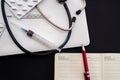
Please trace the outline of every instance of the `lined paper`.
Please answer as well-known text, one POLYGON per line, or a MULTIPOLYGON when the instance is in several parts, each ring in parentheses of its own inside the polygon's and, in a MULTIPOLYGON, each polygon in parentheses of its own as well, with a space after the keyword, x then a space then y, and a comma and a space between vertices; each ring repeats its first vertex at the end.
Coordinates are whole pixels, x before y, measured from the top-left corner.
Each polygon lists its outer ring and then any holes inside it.
POLYGON ((102 68, 100 67, 102 67, 101 63, 102 65, 101 56, 102 58, 101 54, 96 54, 98 55, 94 54, 87 54, 88 58, 87 56, 88 60, 89 67, 91 78, 91 80, 102 80, 102 68))
MULTIPOLYGON (((55 55, 55 80, 84 80, 84 67, 83 63, 82 54, 80 53, 62 53, 60 54, 61 53, 55 55)), ((96 55, 91 54, 87 54, 89 63, 90 72, 91 80, 102 80, 102 75, 101 70, 102 72, 101 67, 101 56, 100 54, 96 55)))
POLYGON ((103 74, 104 80, 120 80, 120 54, 105 54, 103 57, 103 74))

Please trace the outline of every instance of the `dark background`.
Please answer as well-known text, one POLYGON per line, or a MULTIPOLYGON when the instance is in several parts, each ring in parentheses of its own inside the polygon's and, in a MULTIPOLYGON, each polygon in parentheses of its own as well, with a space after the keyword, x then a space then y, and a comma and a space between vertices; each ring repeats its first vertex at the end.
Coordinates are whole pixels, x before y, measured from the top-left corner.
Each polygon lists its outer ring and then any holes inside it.
MULTIPOLYGON (((120 36, 119 38, 120 30, 120 20, 119 22, 120 16, 120 0, 87 0, 87 5, 86 10, 88 23, 89 29, 90 39, 91 43, 90 44, 87 48, 87 52, 90 53, 110 53, 108 52, 115 53, 119 53, 120 51, 120 46, 119 48, 120 42, 120 36)), ((0 57, 0 80, 53 80, 54 78, 54 53, 53 55, 41 56, 27 56, 29 55, 21 54, 23 55, 18 55, 10 56, 0 57)), ((63 51, 64 52, 81 52, 81 48, 76 48, 72 49, 68 49, 63 51)))

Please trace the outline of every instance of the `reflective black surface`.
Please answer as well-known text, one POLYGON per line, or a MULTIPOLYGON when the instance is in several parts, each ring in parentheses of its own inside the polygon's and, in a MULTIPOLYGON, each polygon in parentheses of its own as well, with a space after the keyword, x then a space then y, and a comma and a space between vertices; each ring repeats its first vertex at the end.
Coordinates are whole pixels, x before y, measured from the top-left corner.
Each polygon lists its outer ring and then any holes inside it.
MULTIPOLYGON (((90 38, 91 42, 89 46, 87 48, 87 52, 97 53, 104 53, 115 52, 119 53, 120 51, 120 46, 119 48, 120 42, 120 37, 119 39, 120 29, 120 1, 118 0, 87 0, 87 6, 86 10, 88 23, 89 29, 90 38)), ((53 55, 41 56, 33 56, 27 55, 21 54, 23 55, 8 56, 4 57, 0 57, 0 80, 53 80, 54 78, 54 53, 53 55)), ((65 50, 62 52, 81 52, 81 48, 76 48, 72 49, 65 50)))

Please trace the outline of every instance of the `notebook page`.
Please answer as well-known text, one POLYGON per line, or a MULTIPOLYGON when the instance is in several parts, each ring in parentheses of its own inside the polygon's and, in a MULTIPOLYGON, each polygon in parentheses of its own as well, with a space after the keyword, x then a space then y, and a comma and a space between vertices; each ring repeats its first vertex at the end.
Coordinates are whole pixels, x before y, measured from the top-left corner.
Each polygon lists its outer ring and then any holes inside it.
MULTIPOLYGON (((55 55, 55 80, 84 80, 84 67, 83 63, 82 54, 76 53, 62 53, 60 54, 61 53, 55 55)), ((102 72, 101 67, 101 55, 97 54, 87 54, 89 62, 90 73, 91 75, 91 80, 102 80, 101 77, 102 77, 101 74, 101 70, 102 72)))
POLYGON ((102 80, 102 55, 97 53, 98 54, 94 53, 96 54, 92 53, 87 54, 88 58, 87 56, 88 60, 89 67, 91 78, 91 80, 102 80))
POLYGON ((103 75, 104 79, 102 80, 120 80, 120 54, 104 54, 103 61, 104 61, 103 68, 103 75))

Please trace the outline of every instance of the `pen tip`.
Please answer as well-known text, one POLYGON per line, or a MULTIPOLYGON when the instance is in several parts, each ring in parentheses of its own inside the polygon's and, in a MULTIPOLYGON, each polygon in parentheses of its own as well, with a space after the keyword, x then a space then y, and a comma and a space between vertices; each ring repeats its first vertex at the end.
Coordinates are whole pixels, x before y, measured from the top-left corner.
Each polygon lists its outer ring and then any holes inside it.
POLYGON ((27 30, 23 28, 21 28, 22 31, 27 32, 27 30))
POLYGON ((85 49, 84 45, 82 43, 82 49, 84 52, 85 49))

